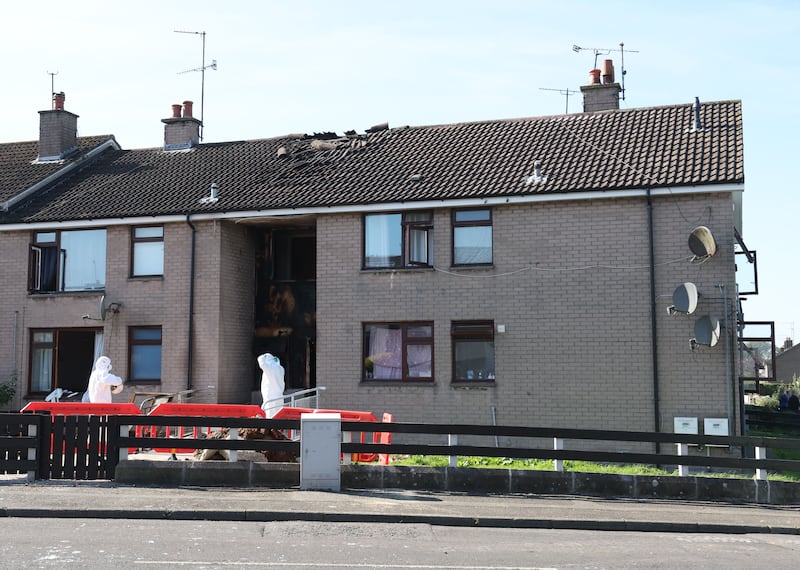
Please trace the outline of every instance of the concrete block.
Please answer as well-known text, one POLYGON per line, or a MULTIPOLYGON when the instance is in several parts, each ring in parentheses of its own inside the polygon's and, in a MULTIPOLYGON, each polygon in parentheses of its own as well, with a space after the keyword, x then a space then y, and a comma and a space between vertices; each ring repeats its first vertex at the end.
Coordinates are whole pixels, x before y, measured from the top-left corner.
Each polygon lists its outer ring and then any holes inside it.
POLYGON ((114 481, 123 484, 137 484, 163 486, 178 486, 184 484, 184 468, 187 464, 183 462, 172 462, 152 460, 130 460, 121 462, 116 466, 114 481))
POLYGON ((739 502, 743 503, 756 501, 756 488, 753 483, 753 479, 743 479, 704 477, 696 476, 697 494, 696 499, 701 500, 711 500, 731 502, 739 502))
POLYGON ((300 465, 297 463, 250 463, 250 484, 254 486, 259 486, 275 488, 290 488, 299 486, 300 480, 300 465))
POLYGON ((568 472, 564 472, 529 470, 512 470, 510 474, 510 492, 513 493, 550 495, 551 494, 569 494, 573 492, 573 473, 568 472))
POLYGON ((386 489, 395 488, 400 488, 410 490, 442 490, 446 489, 446 469, 442 468, 428 467, 398 466, 387 466, 383 468, 383 483, 382 488, 386 489))
POLYGON ((635 498, 672 499, 695 499, 697 494, 696 482, 696 478, 692 477, 652 476, 635 476, 636 491, 635 498))
POLYGON ((457 468, 449 468, 445 468, 447 477, 446 482, 448 491, 469 493, 494 494, 504 494, 509 492, 509 469, 457 468))
POLYGON ((574 473, 574 493, 579 494, 597 496, 620 497, 630 497, 634 495, 634 476, 630 475, 624 475, 600 473, 574 473))
POLYGON ((247 462, 235 462, 237 463, 218 461, 208 461, 204 462, 191 462, 186 464, 185 477, 185 485, 196 486, 221 486, 244 487, 249 486, 249 466, 247 462))

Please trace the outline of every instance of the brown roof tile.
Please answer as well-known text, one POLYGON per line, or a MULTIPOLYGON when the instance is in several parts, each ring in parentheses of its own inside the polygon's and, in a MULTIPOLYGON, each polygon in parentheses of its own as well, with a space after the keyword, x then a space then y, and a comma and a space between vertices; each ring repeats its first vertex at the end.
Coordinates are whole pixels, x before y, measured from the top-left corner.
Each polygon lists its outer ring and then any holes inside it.
MULTIPOLYGON (((693 112, 691 104, 582 114, 387 129, 350 139, 321 140, 310 137, 289 137, 201 145, 189 151, 165 152, 159 149, 108 151, 102 158, 62 183, 41 192, 0 217, 0 223, 61 221, 175 214, 389 203, 393 202, 619 190, 652 187, 738 183, 744 182, 741 102, 735 100, 701 104, 702 131, 691 132, 693 112), (534 161, 539 161, 547 182, 526 185, 526 179, 534 173, 534 161), (211 182, 218 184, 219 201, 203 205, 198 200, 208 194, 211 182), (282 146, 288 151, 282 159, 277 153, 282 146)), ((33 179, 24 168, 11 182, 18 188, 33 179)), ((0 170, 23 155, 0 155, 0 170)), ((27 148, 27 155, 35 156, 35 148, 27 148)))

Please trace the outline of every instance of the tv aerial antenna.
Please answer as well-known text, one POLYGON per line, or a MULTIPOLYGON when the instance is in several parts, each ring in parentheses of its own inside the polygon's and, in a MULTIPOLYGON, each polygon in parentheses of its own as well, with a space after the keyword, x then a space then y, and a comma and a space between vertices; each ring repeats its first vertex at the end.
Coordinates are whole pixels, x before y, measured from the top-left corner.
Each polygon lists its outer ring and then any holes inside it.
POLYGON ((564 96, 566 101, 565 106, 565 114, 568 114, 569 97, 574 94, 578 93, 578 91, 567 89, 545 88, 539 88, 540 90, 555 91, 564 96))
POLYGON ((199 137, 201 141, 203 140, 204 118, 204 95, 205 73, 206 69, 210 69, 217 70, 217 61, 213 59, 211 64, 206 65, 205 60, 205 54, 206 50, 205 45, 206 32, 174 30, 175 33, 200 35, 202 39, 202 60, 201 67, 185 70, 178 73, 181 74, 200 71, 201 77, 200 128, 199 137))
POLYGON ((625 78, 626 72, 624 64, 624 54, 626 51, 630 53, 640 53, 636 50, 625 50, 623 41, 619 43, 619 48, 591 48, 583 47, 573 44, 572 49, 577 53, 584 51, 592 51, 595 57, 594 62, 594 69, 597 69, 597 59, 599 55, 609 55, 613 52, 619 52, 621 56, 621 91, 622 99, 625 100, 625 78))
POLYGON ((51 76, 51 104, 54 107, 55 104, 53 100, 53 95, 55 94, 54 83, 54 75, 58 75, 58 71, 54 72, 51 72, 47 71, 47 74, 51 76))

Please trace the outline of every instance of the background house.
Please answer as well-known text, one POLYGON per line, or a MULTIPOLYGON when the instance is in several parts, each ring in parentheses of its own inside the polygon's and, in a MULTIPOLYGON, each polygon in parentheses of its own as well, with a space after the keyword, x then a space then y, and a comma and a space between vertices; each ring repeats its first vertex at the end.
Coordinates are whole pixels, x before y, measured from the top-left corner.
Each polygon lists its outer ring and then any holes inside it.
MULTIPOLYGON (((198 124, 187 101, 164 120, 165 145, 150 149, 105 148, 68 174, 35 188, 0 213, 0 255, 6 268, 0 286, 7 307, 0 326, 1 375, 19 369, 19 399, 40 398, 55 386, 79 386, 69 371, 85 368, 100 351, 108 354, 130 390, 194 391, 193 399, 205 402, 248 402, 259 383, 255 356, 268 351, 282 358, 290 390, 324 385, 323 406, 392 412, 398 421, 439 421, 671 431, 674 416, 727 417, 733 429, 738 425, 740 398, 734 350, 737 310, 734 252, 741 230, 741 194, 744 188, 741 102, 725 101, 618 110, 619 86, 610 75, 583 89, 585 113, 419 127, 374 126, 363 133, 296 135, 260 140, 198 145, 198 124), (700 296, 690 315, 673 308, 675 288, 687 282, 694 285, 700 296), (689 235, 700 226, 713 234, 713 255, 697 255, 689 235), (701 316, 715 327, 697 329, 701 316)), ((23 168, 27 155, 5 162, 3 169, 23 168)))

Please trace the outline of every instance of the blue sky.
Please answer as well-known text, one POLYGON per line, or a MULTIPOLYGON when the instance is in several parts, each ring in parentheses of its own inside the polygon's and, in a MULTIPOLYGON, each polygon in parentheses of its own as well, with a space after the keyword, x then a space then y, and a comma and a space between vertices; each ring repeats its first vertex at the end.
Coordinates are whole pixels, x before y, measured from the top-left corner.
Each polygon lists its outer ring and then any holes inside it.
MULTIPOLYGON (((218 68, 205 71, 205 142, 262 138, 298 132, 359 130, 388 121, 390 126, 419 125, 564 113, 566 97, 550 89, 579 90, 595 61, 592 50, 574 52, 572 46, 615 49, 625 42, 626 92, 623 108, 689 103, 695 100, 743 100, 745 153, 744 238, 749 247, 758 251, 760 294, 744 303, 746 320, 775 320, 777 342, 788 336, 800 339, 800 315, 797 234, 799 201, 793 173, 797 160, 800 106, 792 100, 800 91, 797 39, 800 35, 800 3, 777 1, 520 1, 510 0, 296 1, 76 1, 68 3, 47 1, 4 3, 0 34, 5 79, 0 97, 0 143, 38 138, 38 111, 50 108, 50 72, 54 72, 55 90, 66 92, 66 108, 79 115, 80 135, 114 134, 124 148, 155 147, 163 143, 162 119, 171 115, 170 105, 188 99, 195 101, 195 117, 200 115, 201 73, 178 73, 202 66, 202 36, 174 31, 206 32, 206 66, 217 60, 218 68)), ((582 109, 579 92, 568 100, 571 113, 582 109)), ((616 68, 620 72, 619 53, 612 53, 616 68)))

